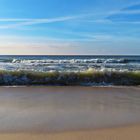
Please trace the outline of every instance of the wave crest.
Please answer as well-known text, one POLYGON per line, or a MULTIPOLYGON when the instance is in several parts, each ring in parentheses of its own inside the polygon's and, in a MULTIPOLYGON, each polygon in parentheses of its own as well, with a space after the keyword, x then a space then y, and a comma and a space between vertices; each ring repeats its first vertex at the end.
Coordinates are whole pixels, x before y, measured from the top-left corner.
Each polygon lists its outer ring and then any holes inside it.
POLYGON ((88 69, 87 71, 75 72, 59 72, 55 71, 49 72, 42 72, 22 71, 0 71, 0 85, 94 85, 92 86, 97 85, 140 85, 140 71, 111 71, 105 70, 101 71, 92 69, 88 69))

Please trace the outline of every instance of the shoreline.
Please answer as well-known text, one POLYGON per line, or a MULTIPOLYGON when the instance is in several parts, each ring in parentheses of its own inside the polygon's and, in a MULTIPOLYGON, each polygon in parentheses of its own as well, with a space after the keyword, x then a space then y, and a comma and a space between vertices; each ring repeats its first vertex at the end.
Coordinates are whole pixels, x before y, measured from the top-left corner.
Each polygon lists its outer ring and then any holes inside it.
POLYGON ((49 88, 47 87, 51 88, 49 87, 56 88, 54 87, 66 88, 73 87, 88 88, 115 88, 113 89, 117 88, 115 89, 120 88, 125 88, 123 89, 127 88, 131 88, 132 89, 133 88, 140 89, 140 85, 132 86, 127 86, 123 85, 125 86, 121 85, 123 86, 117 85, 119 86, 115 85, 98 85, 100 86, 96 85, 65 85, 67 86, 63 85, 9 85, 3 86, 5 85, 0 85, 0 88, 28 88, 32 87, 37 88, 42 88, 40 87, 45 88, 49 88))

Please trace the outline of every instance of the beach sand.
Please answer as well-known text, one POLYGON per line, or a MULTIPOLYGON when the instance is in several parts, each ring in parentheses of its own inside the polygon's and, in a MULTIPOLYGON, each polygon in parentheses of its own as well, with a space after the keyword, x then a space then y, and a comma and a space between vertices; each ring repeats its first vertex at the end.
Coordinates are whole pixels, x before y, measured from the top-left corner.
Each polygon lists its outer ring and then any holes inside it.
POLYGON ((43 139, 52 140, 91 140, 95 139, 96 140, 140 140, 140 87, 44 87, 39 87, 0 87, 0 139, 9 140, 25 139, 28 140, 45 140, 43 139))
POLYGON ((105 129, 85 131, 66 132, 56 133, 49 133, 51 134, 45 133, 22 133, 4 134, 0 134, 0 139, 3 140, 139 140, 140 138, 140 125, 135 125, 131 126, 115 128, 105 129))

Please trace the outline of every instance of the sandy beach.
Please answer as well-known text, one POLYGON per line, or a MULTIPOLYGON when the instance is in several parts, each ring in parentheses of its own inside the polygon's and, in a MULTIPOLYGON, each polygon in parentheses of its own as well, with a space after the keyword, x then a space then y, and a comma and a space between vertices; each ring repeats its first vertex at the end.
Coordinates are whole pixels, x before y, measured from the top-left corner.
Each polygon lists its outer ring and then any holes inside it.
POLYGON ((121 127, 117 128, 105 129, 96 130, 88 131, 81 131, 69 132, 53 133, 47 134, 49 133, 22 133, 4 134, 0 134, 0 139, 7 140, 42 140, 95 140, 93 139, 98 140, 139 140, 140 138, 140 125, 132 125, 134 126, 121 127))
POLYGON ((40 140, 45 140, 43 139, 51 140, 56 139, 61 140, 65 139, 69 140, 89 140, 93 139, 100 140, 138 140, 140 137, 140 88, 138 87, 45 87, 0 87, 0 139, 9 140, 21 139, 40 140))

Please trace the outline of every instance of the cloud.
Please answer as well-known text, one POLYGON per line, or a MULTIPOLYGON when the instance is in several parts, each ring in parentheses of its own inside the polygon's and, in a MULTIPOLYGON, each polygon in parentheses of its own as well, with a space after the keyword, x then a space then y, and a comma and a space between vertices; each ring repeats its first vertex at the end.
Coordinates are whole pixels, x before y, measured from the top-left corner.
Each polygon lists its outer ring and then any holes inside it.
MULTIPOLYGON (((103 13, 91 13, 78 15, 72 16, 68 16, 52 18, 38 18, 34 19, 28 18, 0 18, 0 23, 4 22, 8 22, 8 24, 4 25, 0 25, 0 29, 4 29, 19 28, 19 27, 35 25, 40 24, 46 24, 58 22, 61 22, 73 20, 81 22, 85 22, 98 23, 102 24, 104 23, 108 24, 113 23, 114 19, 116 19, 122 15, 136 14, 140 14, 140 9, 133 10, 129 10, 129 8, 127 9, 123 9, 116 11, 110 11, 103 13), (97 18, 93 20, 92 17, 96 15, 96 16, 99 15, 99 18, 97 18)), ((120 20, 121 23, 131 23, 129 20, 129 22, 126 20, 120 20)), ((136 21, 135 24, 139 24, 139 21, 136 21)))
POLYGON ((8 18, 10 19, 6 18, 2 18, 1 17, 0 22, 10 22, 10 24, 6 25, 2 25, 1 24, 0 29, 4 29, 15 28, 23 26, 27 26, 39 24, 44 24, 45 22, 45 24, 49 23, 62 22, 66 21, 79 19, 87 17, 94 15, 95 14, 80 14, 82 15, 68 16, 61 17, 51 18, 46 18, 36 19, 32 19, 22 18, 24 19, 20 18, 8 18), (12 23, 13 22, 15 23, 12 23))
POLYGON ((113 22, 120 23, 135 24, 139 24, 140 22, 140 4, 136 4, 138 5, 133 5, 120 9, 119 11, 113 12, 106 17, 106 19, 111 21, 113 22))
POLYGON ((1 22, 19 22, 17 23, 12 24, 12 23, 9 25, 0 26, 1 29, 14 28, 24 26, 38 24, 49 23, 60 22, 70 20, 77 18, 76 16, 69 16, 65 17, 61 17, 48 19, 0 19, 1 22))
MULTIPOLYGON (((87 22, 100 23, 100 24, 104 23, 109 24, 114 22, 111 21, 114 21, 114 17, 117 18, 118 16, 126 14, 126 15, 131 14, 140 14, 140 5, 139 3, 135 4, 137 3, 130 5, 121 9, 120 9, 113 11, 103 11, 98 13, 94 12, 95 13, 90 13, 78 15, 68 16, 52 18, 43 18, 39 19, 39 18, 34 19, 30 18, 0 18, 0 23, 4 22, 8 22, 8 24, 4 25, 0 25, 0 29, 4 29, 17 28, 24 26, 29 26, 39 24, 45 24, 57 22, 62 22, 71 20, 75 20, 83 22, 87 22), (93 16, 97 17, 93 20, 92 16, 93 16), (87 19, 87 17, 92 17, 89 19, 87 19)), ((121 23, 132 23, 125 20, 127 22, 123 22, 123 20, 120 20, 121 23)), ((137 24, 139 24, 139 21, 138 21, 134 23, 137 24)))

